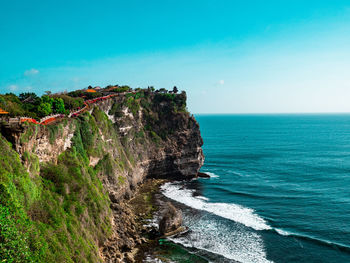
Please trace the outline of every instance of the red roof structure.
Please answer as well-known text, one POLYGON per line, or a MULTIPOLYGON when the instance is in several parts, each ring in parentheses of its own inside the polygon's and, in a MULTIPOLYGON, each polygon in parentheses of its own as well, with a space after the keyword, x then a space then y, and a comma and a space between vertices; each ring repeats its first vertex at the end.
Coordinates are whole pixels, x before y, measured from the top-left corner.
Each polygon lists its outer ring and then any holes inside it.
POLYGON ((93 89, 87 89, 86 92, 91 93, 95 93, 97 91, 93 89))
POLYGON ((0 114, 9 114, 9 112, 5 111, 4 110, 0 108, 0 114))

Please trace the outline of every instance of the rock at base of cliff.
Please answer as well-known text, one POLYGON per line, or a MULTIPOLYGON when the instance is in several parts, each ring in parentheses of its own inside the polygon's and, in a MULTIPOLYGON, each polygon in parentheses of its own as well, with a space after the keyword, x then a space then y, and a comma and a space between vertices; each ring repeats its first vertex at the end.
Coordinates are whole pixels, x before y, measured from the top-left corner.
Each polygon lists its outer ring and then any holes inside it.
POLYGON ((210 178, 210 175, 207 174, 202 172, 198 172, 197 176, 201 178, 210 178))
POLYGON ((166 203, 165 207, 162 213, 161 219, 159 223, 159 230, 162 235, 169 235, 169 233, 174 233, 182 230, 183 229, 182 224, 182 212, 174 207, 169 201, 168 203, 166 203))

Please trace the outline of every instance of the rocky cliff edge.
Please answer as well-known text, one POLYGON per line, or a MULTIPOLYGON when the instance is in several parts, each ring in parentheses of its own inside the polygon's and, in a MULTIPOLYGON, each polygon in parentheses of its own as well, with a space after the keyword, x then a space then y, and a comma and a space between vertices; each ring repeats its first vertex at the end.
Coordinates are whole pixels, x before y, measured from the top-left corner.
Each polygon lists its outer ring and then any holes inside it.
MULTIPOLYGON (((186 111, 186 94, 167 94, 139 92, 101 101, 84 114, 75 119, 69 119, 47 126, 40 126, 32 124, 24 124, 20 127, 12 128, 2 126, 2 140, 10 142, 20 160, 21 164, 25 170, 36 191, 48 191, 51 198, 56 198, 57 204, 48 205, 43 196, 26 200, 21 209, 27 214, 38 234, 44 236, 46 263, 53 259, 57 262, 70 262, 99 261, 112 262, 127 261, 125 255, 141 242, 132 213, 125 201, 131 198, 137 188, 146 178, 171 179, 183 179, 196 177, 204 159, 201 147, 203 143, 200 133, 199 126, 194 117, 186 111), (65 220, 61 222, 63 229, 74 222, 75 230, 61 230, 55 228, 55 213, 43 211, 60 205, 66 206, 61 213, 65 220), (50 233, 56 237, 54 245, 37 225, 47 225, 50 233), (67 254, 58 258, 55 249, 60 249, 67 254), (54 235, 67 235, 66 240, 62 241, 54 235), (73 241, 80 237, 81 242, 73 241), (81 250, 78 256, 76 250, 81 250), (89 247, 84 249, 78 246, 89 247)), ((9 187, 6 183, 2 183, 4 191, 9 187)), ((6 159, 15 154, 8 149, 9 154, 6 159)))

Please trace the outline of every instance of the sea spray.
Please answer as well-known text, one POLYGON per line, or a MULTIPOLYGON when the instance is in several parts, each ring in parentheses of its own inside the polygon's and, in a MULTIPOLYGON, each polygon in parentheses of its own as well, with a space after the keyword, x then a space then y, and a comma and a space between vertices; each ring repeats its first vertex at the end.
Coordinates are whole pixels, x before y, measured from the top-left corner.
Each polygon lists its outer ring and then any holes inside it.
POLYGON ((185 205, 191 210, 195 209, 202 212, 200 213, 190 212, 184 208, 184 224, 189 227, 189 231, 183 235, 170 238, 172 242, 177 243, 189 248, 197 249, 208 252, 207 256, 209 259, 211 253, 221 256, 227 260, 216 258, 219 256, 212 256, 211 262, 230 262, 235 261, 245 263, 251 262, 264 263, 273 262, 266 258, 264 242, 258 230, 270 230, 271 228, 264 219, 258 216, 253 209, 234 204, 216 203, 211 203, 208 198, 198 195, 194 196, 194 190, 188 189, 184 187, 179 183, 166 183, 161 188, 164 195, 169 198, 185 205))
POLYGON ((271 228, 264 219, 257 215, 253 209, 244 207, 236 204, 224 203, 210 203, 207 198, 199 196, 193 196, 193 190, 187 189, 181 189, 181 185, 174 183, 165 183, 161 188, 165 196, 176 201, 184 204, 195 209, 202 210, 212 213, 219 216, 242 224, 248 227, 250 227, 256 230, 270 230, 271 228))

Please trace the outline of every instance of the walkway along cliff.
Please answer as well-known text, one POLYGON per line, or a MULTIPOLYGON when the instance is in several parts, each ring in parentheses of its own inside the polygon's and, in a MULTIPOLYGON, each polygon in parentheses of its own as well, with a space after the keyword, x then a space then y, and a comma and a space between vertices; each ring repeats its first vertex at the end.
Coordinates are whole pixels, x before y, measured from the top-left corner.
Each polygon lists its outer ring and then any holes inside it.
POLYGON ((186 110, 186 94, 165 94, 144 91, 97 101, 83 113, 75 118, 64 118, 58 122, 48 125, 39 125, 27 122, 19 124, 16 128, 2 125, 0 143, 1 158, 0 179, 0 208, 1 212, 0 225, 0 259, 14 258, 14 262, 119 262, 130 261, 129 252, 141 242, 139 232, 132 212, 125 201, 133 196, 138 186, 147 178, 182 179, 196 177, 204 159, 201 147, 203 143, 198 123, 186 110))

